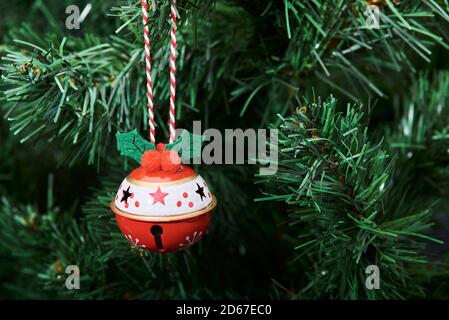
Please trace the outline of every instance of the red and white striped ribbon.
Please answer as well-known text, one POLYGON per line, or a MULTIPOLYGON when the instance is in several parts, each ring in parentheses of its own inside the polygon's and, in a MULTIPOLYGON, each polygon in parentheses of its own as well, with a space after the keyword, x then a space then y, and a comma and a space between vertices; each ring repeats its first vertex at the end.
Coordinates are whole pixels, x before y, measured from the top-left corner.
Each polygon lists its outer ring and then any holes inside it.
MULTIPOLYGON (((171 19, 172 25, 170 35, 170 58, 169 62, 170 72, 170 103, 169 122, 170 144, 175 140, 175 105, 176 83, 176 48, 177 44, 176 39, 176 21, 177 19, 176 0, 172 0, 171 5, 171 19)), ((147 93, 149 118, 150 136, 150 142, 154 144, 155 142, 155 126, 153 104, 153 97, 151 75, 150 44, 149 37, 148 14, 148 0, 141 0, 143 17, 144 31, 145 60, 146 64, 147 93)))
POLYGON ((170 67, 170 113, 169 111, 170 118, 169 122, 170 132, 170 143, 174 142, 175 136, 175 105, 176 83, 176 45, 177 47, 176 38, 176 0, 172 0, 171 7, 171 16, 172 26, 170 36, 170 59, 169 63, 170 67))
POLYGON ((155 125, 154 121, 153 98, 152 88, 151 71, 150 48, 149 32, 148 19, 148 4, 147 0, 142 0, 142 9, 144 29, 144 37, 145 55, 146 69, 147 91, 148 106, 149 120, 149 124, 150 142, 155 144, 155 125))

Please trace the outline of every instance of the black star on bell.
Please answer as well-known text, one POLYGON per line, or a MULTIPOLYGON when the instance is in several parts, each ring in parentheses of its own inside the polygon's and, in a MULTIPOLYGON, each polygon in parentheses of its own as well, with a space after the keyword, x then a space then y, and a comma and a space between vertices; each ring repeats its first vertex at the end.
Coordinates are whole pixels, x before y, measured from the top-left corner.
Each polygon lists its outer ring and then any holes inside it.
POLYGON ((201 198, 201 202, 202 201, 204 200, 202 199, 206 197, 204 193, 204 187, 199 187, 201 186, 197 183, 196 183, 198 188, 195 192, 199 194, 201 198))
POLYGON ((122 195, 121 202, 125 201, 123 202, 127 203, 128 199, 132 194, 130 191, 130 186, 126 189, 128 190, 124 190, 122 191, 123 193, 123 197, 122 195))

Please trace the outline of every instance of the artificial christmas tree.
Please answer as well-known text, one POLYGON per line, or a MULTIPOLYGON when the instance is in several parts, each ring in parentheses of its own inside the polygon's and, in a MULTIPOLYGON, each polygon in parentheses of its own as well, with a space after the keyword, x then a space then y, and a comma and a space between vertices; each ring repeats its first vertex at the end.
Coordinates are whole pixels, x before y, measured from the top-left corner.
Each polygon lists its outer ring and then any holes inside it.
MULTIPOLYGON (((169 42, 174 28, 171 1, 155 0, 148 5, 147 37, 151 47, 151 71, 153 110, 149 110, 147 68, 141 1, 98 0, 76 30, 66 28, 66 9, 73 1, 12 1, 2 9, 0 24, 1 84, 0 179, 0 296, 7 298, 138 299, 215 298, 330 299, 375 299, 448 298, 448 156, 448 66, 447 62, 449 13, 446 0, 373 1, 357 0, 292 1, 176 1, 176 102, 171 87, 169 42), (187 249, 164 255, 141 249, 142 235, 121 234, 109 205, 133 215, 146 208, 131 184, 116 190, 125 175, 140 169, 115 151, 115 134, 135 130, 142 134, 152 131, 150 118, 154 118, 154 141, 170 141, 174 127, 166 122, 167 109, 179 127, 189 128, 192 120, 201 120, 203 128, 278 129, 278 170, 274 175, 260 176, 255 165, 196 165, 192 167, 208 184, 182 184, 172 200, 166 185, 150 186, 145 199, 157 207, 170 203, 185 214, 205 209, 219 198, 207 235, 194 228, 182 236, 202 240, 187 249), (68 265, 79 266, 81 289, 66 290, 65 271, 68 265), (365 285, 370 265, 380 269, 380 289, 371 289, 365 285)), ((143 245, 159 250, 161 229, 144 230, 150 242, 143 245)), ((152 171, 136 180, 159 175, 152 171)), ((79 1, 80 13, 89 1, 79 1)), ((159 162, 141 162, 147 167, 159 162)))

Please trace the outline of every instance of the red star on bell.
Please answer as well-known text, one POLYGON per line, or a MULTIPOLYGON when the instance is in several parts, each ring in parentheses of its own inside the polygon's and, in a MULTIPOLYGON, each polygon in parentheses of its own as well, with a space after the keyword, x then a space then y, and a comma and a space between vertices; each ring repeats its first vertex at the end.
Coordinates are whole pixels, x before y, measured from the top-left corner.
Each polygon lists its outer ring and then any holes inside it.
POLYGON ((161 191, 160 187, 158 187, 157 191, 153 193, 149 193, 153 198, 153 205, 159 202, 163 205, 165 205, 165 201, 164 198, 170 193, 165 193, 161 191))

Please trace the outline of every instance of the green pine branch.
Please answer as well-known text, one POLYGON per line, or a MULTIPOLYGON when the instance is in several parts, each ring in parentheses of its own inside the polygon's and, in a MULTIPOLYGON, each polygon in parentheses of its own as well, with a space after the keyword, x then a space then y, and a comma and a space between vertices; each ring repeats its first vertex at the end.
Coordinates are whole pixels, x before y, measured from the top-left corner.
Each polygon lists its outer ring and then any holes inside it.
POLYGON ((431 225, 429 208, 411 207, 404 203, 394 212, 389 210, 407 191, 395 187, 393 179, 395 163, 383 148, 382 143, 372 144, 368 138, 365 115, 361 106, 348 106, 346 113, 336 112, 337 102, 332 97, 327 100, 309 103, 298 109, 296 114, 284 119, 280 127, 279 150, 279 170, 274 176, 259 179, 265 186, 264 196, 256 201, 282 201, 288 204, 288 221, 296 238, 294 245, 297 252, 295 261, 310 261, 308 274, 310 285, 298 289, 296 297, 327 297, 343 299, 404 298, 411 295, 422 295, 423 291, 419 283, 411 279, 414 266, 428 261, 420 252, 428 240, 439 242, 425 234, 431 225), (366 277, 365 268, 370 265, 376 265, 382 270, 382 290, 367 290, 364 285, 366 277))
MULTIPOLYGON (((207 126, 215 117, 211 115, 223 110, 229 115, 236 111, 232 105, 243 99, 243 105, 238 111, 242 117, 252 108, 252 123, 256 126, 267 122, 273 113, 284 113, 293 106, 294 93, 305 86, 312 77, 355 99, 356 83, 369 91, 382 95, 381 89, 372 80, 371 70, 397 70, 410 63, 409 52, 413 51, 426 60, 431 53, 429 44, 445 45, 442 36, 431 28, 436 16, 446 17, 445 8, 434 1, 407 1, 381 8, 383 20, 381 30, 365 29, 365 1, 358 1, 351 7, 341 0, 321 2, 285 2, 281 5, 269 3, 259 12, 263 6, 220 2, 179 2, 178 9, 182 18, 179 23, 178 92, 177 118, 198 118, 198 112, 204 113, 207 126), (349 86, 338 85, 342 78, 349 86), (273 34, 279 35, 279 40, 273 41, 273 34), (267 102, 272 108, 263 107, 267 102)), ((22 142, 41 140, 58 141, 73 151, 65 159, 72 164, 82 158, 87 158, 90 163, 98 162, 106 154, 115 133, 136 128, 146 129, 145 84, 139 2, 135 1, 114 9, 111 14, 119 16, 123 23, 117 30, 120 36, 98 37, 87 34, 81 38, 61 38, 54 34, 41 38, 29 25, 10 33, 16 41, 8 44, 2 67, 2 86, 5 102, 3 106, 15 134, 20 134, 22 142)), ((166 133, 165 117, 167 113, 163 107, 168 100, 168 2, 160 2, 152 17, 151 31, 155 77, 155 94, 159 130, 166 133)))
POLYGON ((449 94, 447 89, 449 85, 449 73, 445 71, 440 71, 431 76, 427 73, 423 73, 417 76, 412 80, 409 92, 402 97, 395 109, 399 116, 399 120, 396 126, 387 128, 386 138, 391 151, 399 153, 400 168, 398 180, 411 184, 418 180, 424 182, 414 187, 412 191, 418 199, 427 197, 435 200, 447 197, 447 189, 449 185, 449 124, 449 94))

